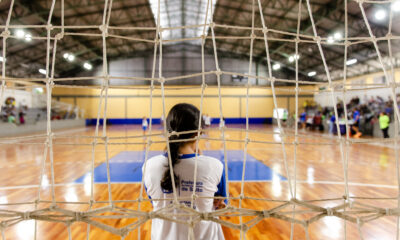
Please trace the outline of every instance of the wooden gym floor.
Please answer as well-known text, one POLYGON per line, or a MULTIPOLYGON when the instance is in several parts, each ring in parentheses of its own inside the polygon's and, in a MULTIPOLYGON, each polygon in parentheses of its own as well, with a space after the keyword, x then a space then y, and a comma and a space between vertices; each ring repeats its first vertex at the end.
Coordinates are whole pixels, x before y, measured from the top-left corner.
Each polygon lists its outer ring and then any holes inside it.
MULTIPOLYGON (((309 200, 339 198, 343 196, 345 191, 343 180, 343 167, 338 143, 335 138, 315 132, 300 131, 300 144, 297 150, 297 198, 301 200, 309 200)), ((44 135, 30 139, 18 140, 11 144, 0 144, 0 199, 1 209, 24 211, 34 211, 34 204, 18 205, 3 205, 8 203, 31 202, 36 200, 42 160, 44 156, 44 135)), ((81 136, 94 136, 94 127, 84 128, 55 133, 54 150, 55 195, 57 201, 82 202, 90 200, 90 181, 82 184, 73 183, 79 178, 90 172, 92 148, 90 144, 92 140, 81 136)), ((397 196, 397 180, 394 150, 390 144, 383 145, 365 144, 351 144, 349 148, 348 168, 349 190, 351 196, 364 197, 384 198, 397 196)), ((252 125, 250 129, 257 130, 249 134, 251 141, 248 146, 248 154, 271 169, 275 175, 287 176, 283 162, 282 147, 278 142, 280 138, 275 127, 268 125, 252 125), (263 143, 253 141, 269 141, 263 143)), ((290 196, 287 180, 281 180, 278 176, 265 181, 246 181, 244 189, 246 196, 279 200, 289 200, 290 196)), ((285 221, 272 219, 262 221, 246 233, 247 239, 290 239, 291 224, 285 221)), ((325 217, 309 226, 310 239, 344 239, 344 222, 338 217, 325 217)), ((364 239, 396 239, 396 217, 387 216, 363 225, 361 231, 364 239)), ((124 151, 143 151, 144 146, 136 143, 143 143, 143 138, 112 139, 108 147, 110 159, 124 151)), ((38 221, 38 239, 68 239, 67 227, 63 224, 38 221)), ((113 200, 130 200, 138 198, 140 187, 139 183, 119 182, 111 185, 113 200)), ((34 221, 30 220, 21 222, 5 230, 5 239, 34 239, 34 221)), ((139 126, 108 126, 107 133, 109 137, 140 136, 142 132, 139 126)), ((51 181, 50 162, 47 158, 46 170, 41 191, 41 200, 51 200, 50 185, 51 181)), ((253 209, 270 209, 280 203, 251 200, 244 200, 242 207, 253 209)), ((357 200, 358 202, 386 208, 397 208, 397 200, 357 200)), ((86 224, 78 222, 71 226, 72 239, 86 239, 86 224)), ((120 237, 91 226, 90 239, 120 239, 120 237)), ((108 201, 107 185, 103 183, 96 183, 94 191, 96 201, 108 201)), ((98 166, 105 162, 105 145, 97 145, 95 153, 95 165, 98 166)), ((360 239, 356 224, 346 223, 347 239, 360 239)), ((130 219, 110 220, 94 219, 116 227, 122 227, 134 221, 130 219)), ((223 144, 219 141, 203 141, 200 146, 206 150, 220 150, 223 144)), ((294 145, 285 145, 290 170, 293 175, 294 145)), ((141 239, 150 239, 151 222, 147 221, 141 228, 141 239)), ((64 208, 82 211, 88 210, 88 204, 59 204, 64 208)), ((240 195, 240 182, 230 182, 229 189, 231 196, 236 197, 240 195)), ((227 139, 244 140, 245 131, 228 131, 227 139)), ((239 239, 239 231, 224 228, 225 239, 239 239)), ((305 239, 305 232, 303 226, 295 225, 294 232, 295 239, 305 239)), ((227 150, 243 150, 243 142, 227 142, 227 150)), ((325 207, 337 206, 344 201, 324 201, 313 203, 325 207)), ((207 135, 211 138, 220 138, 220 131, 214 125, 207 135)), ((119 206, 134 209, 138 208, 137 203, 115 203, 119 206)), ((164 149, 164 143, 152 144, 150 150, 159 151, 164 149)), ((151 203, 145 202, 140 208, 146 211, 151 211, 151 203)), ((137 239, 137 230, 130 233, 126 239, 137 239)), ((153 132, 161 132, 160 126, 155 124, 153 132)), ((228 127, 244 128, 244 125, 228 125, 228 127)), ((44 203, 39 204, 39 208, 49 206, 44 203)), ((238 218, 230 218, 232 222, 239 222, 238 218)), ((287 142, 293 141, 293 137, 286 137, 287 142)), ((95 204, 94 207, 106 206, 106 204, 95 204)), ((232 205, 238 206, 238 202, 233 200, 232 205)), ((163 140, 160 136, 152 140, 163 140)), ((311 216, 305 215, 298 218, 311 216)))

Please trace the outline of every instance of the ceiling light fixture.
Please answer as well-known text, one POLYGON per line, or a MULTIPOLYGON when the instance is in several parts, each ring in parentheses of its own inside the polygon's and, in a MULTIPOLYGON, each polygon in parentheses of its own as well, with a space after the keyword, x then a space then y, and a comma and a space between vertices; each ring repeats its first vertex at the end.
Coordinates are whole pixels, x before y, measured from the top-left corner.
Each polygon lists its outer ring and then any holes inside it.
POLYGON ((357 63, 358 60, 356 59, 350 59, 346 61, 346 65, 352 65, 356 63, 357 63))
POLYGON ((22 30, 20 29, 15 32, 16 37, 21 39, 22 38, 25 36, 25 32, 22 30))
POLYGON ((25 37, 25 41, 29 42, 32 41, 32 35, 28 34, 26 34, 25 37))
POLYGON ((400 0, 398 0, 394 2, 393 1, 391 7, 394 12, 400 12, 400 0))
POLYGON ((380 9, 376 11, 374 15, 376 20, 380 21, 385 19, 387 14, 385 10, 384 9, 380 9))
POLYGON ((272 68, 274 69, 272 70, 278 70, 282 67, 281 66, 279 63, 275 63, 277 64, 274 64, 272 68))
POLYGON ((342 38, 342 34, 340 32, 336 32, 333 37, 334 37, 334 39, 338 40, 342 38))
POLYGON ((75 56, 73 54, 69 54, 67 59, 68 59, 69 62, 73 62, 75 60, 75 56))
POLYGON ((316 71, 312 71, 307 74, 309 75, 307 76, 312 77, 316 75, 316 71))
POLYGON ((39 73, 44 74, 42 75, 46 75, 47 71, 44 69, 39 69, 39 73))
POLYGON ((90 63, 86 62, 83 64, 83 67, 88 70, 91 70, 92 69, 92 65, 90 63))

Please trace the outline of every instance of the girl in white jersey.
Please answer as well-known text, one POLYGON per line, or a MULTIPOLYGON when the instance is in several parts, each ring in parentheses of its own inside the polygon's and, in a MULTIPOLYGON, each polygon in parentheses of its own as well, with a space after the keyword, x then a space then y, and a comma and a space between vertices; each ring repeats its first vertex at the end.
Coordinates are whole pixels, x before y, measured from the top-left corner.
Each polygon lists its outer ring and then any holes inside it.
MULTIPOLYGON (((186 198, 179 201, 190 208, 191 204, 190 198, 193 192, 194 173, 196 154, 196 140, 169 143, 169 147, 173 171, 171 175, 168 156, 167 153, 149 159, 146 164, 146 170, 143 174, 145 187, 149 198, 154 199, 162 199, 164 198, 173 199, 173 189, 171 176, 173 174, 178 198, 186 198)), ((218 160, 214 158, 201 155, 197 155, 197 162, 196 195, 200 197, 210 197, 219 196, 226 197, 225 175, 223 164, 218 160)), ((194 130, 198 130, 200 112, 196 107, 190 104, 177 104, 170 111, 166 120, 167 130, 178 134, 170 136, 169 140, 191 139, 197 136, 197 133, 181 134, 179 132, 194 130)), ((179 240, 188 239, 188 233, 189 229, 188 225, 165 220, 156 217, 152 222, 151 238, 154 240, 163 239, 179 240)), ((220 224, 210 221, 200 221, 194 227, 194 235, 196 239, 219 240, 224 238, 220 224)), ((224 202, 221 200, 214 200, 211 198, 197 198, 193 203, 193 208, 200 212, 209 212, 224 207, 224 202)), ((155 211, 166 207, 173 202, 166 199, 166 201, 153 201, 152 204, 155 211)), ((189 217, 182 217, 178 219, 188 223, 189 217)), ((177 209, 175 213, 180 212, 177 209)))

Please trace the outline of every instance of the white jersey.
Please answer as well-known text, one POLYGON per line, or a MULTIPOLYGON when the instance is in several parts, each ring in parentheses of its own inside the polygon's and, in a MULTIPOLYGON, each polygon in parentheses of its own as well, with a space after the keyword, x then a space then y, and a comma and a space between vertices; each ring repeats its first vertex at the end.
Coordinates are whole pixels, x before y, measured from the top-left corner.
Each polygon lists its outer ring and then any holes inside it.
POLYGON ((148 127, 148 124, 147 119, 143 119, 142 122, 142 127, 148 127))
POLYGON ((207 116, 205 120, 205 125, 209 126, 210 124, 211 126, 211 117, 207 116))
MULTIPOLYGON (((199 196, 208 196, 206 197, 221 196, 226 197, 225 175, 223 165, 219 160, 207 156, 199 155, 197 158, 197 173, 196 194, 199 196)), ((173 198, 173 192, 167 192, 161 188, 161 180, 167 167, 168 158, 164 155, 159 155, 148 160, 146 164, 146 173, 143 174, 146 191, 149 197, 154 199, 173 198)), ((190 207, 191 202, 190 198, 193 192, 194 173, 195 161, 195 154, 180 155, 180 159, 174 167, 174 172, 179 178, 179 184, 176 190, 179 197, 185 197, 189 200, 181 200, 180 203, 183 203, 190 207)), ((154 240, 184 240, 188 239, 188 233, 189 227, 186 225, 155 218, 152 221, 151 239, 154 240)), ((196 239, 208 239, 217 240, 224 239, 223 233, 220 224, 210 221, 201 221, 194 226, 194 234, 196 239)), ((194 202, 193 208, 201 212, 209 212, 213 211, 213 198, 207 199, 198 198, 194 202)), ((165 207, 172 203, 172 201, 152 201, 154 211, 165 207)), ((186 221, 186 216, 180 220, 186 221)))

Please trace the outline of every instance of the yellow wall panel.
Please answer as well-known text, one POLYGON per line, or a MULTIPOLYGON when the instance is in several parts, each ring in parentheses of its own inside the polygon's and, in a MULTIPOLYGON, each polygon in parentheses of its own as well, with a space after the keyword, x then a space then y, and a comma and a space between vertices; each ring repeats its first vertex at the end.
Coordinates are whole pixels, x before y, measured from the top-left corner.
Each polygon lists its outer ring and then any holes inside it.
POLYGON ((70 98, 60 98, 60 100, 59 101, 74 105, 74 98, 72 97, 68 97, 70 98))
MULTIPOLYGON (((149 95, 150 91, 147 89, 110 89, 108 101, 108 118, 141 118, 144 116, 149 117, 150 100, 149 95)), ((54 97, 61 96, 60 101, 62 101, 73 104, 73 96, 77 96, 77 105, 86 110, 86 118, 96 118, 99 101, 100 90, 82 89, 75 91, 77 89, 61 88, 55 88, 54 97)), ((246 93, 247 89, 243 87, 229 87, 221 89, 223 116, 229 118, 245 117, 246 109, 246 93)), ((271 88, 255 88, 249 90, 249 117, 272 117, 274 107, 271 88)), ((179 89, 165 89, 165 102, 166 114, 175 104, 184 102, 192 104, 200 108, 201 92, 201 88, 188 89, 183 88, 179 89)), ((205 89, 204 98, 203 113, 207 114, 214 118, 219 118, 220 112, 218 93, 218 88, 213 87, 205 89)), ((153 118, 161 118, 163 107, 160 88, 153 91, 153 107, 152 114, 153 118)), ((288 96, 294 93, 286 91, 276 91, 278 108, 288 108, 288 96)), ((289 105, 290 111, 294 111, 294 98, 290 98, 289 105)), ((306 98, 299 98, 300 107, 306 98)), ((104 100, 101 109, 101 118, 104 105, 104 100)), ((283 87, 287 89, 294 89, 290 87, 283 87)), ((306 86, 308 88, 312 89, 312 87, 306 86)))
POLYGON ((107 118, 125 118, 125 98, 108 98, 107 103, 107 118))
MULTIPOLYGON (((77 98, 77 104, 80 108, 85 110, 85 118, 97 118, 99 99, 97 98, 77 98)), ((103 106, 101 109, 100 116, 102 117, 103 110, 103 106)))

